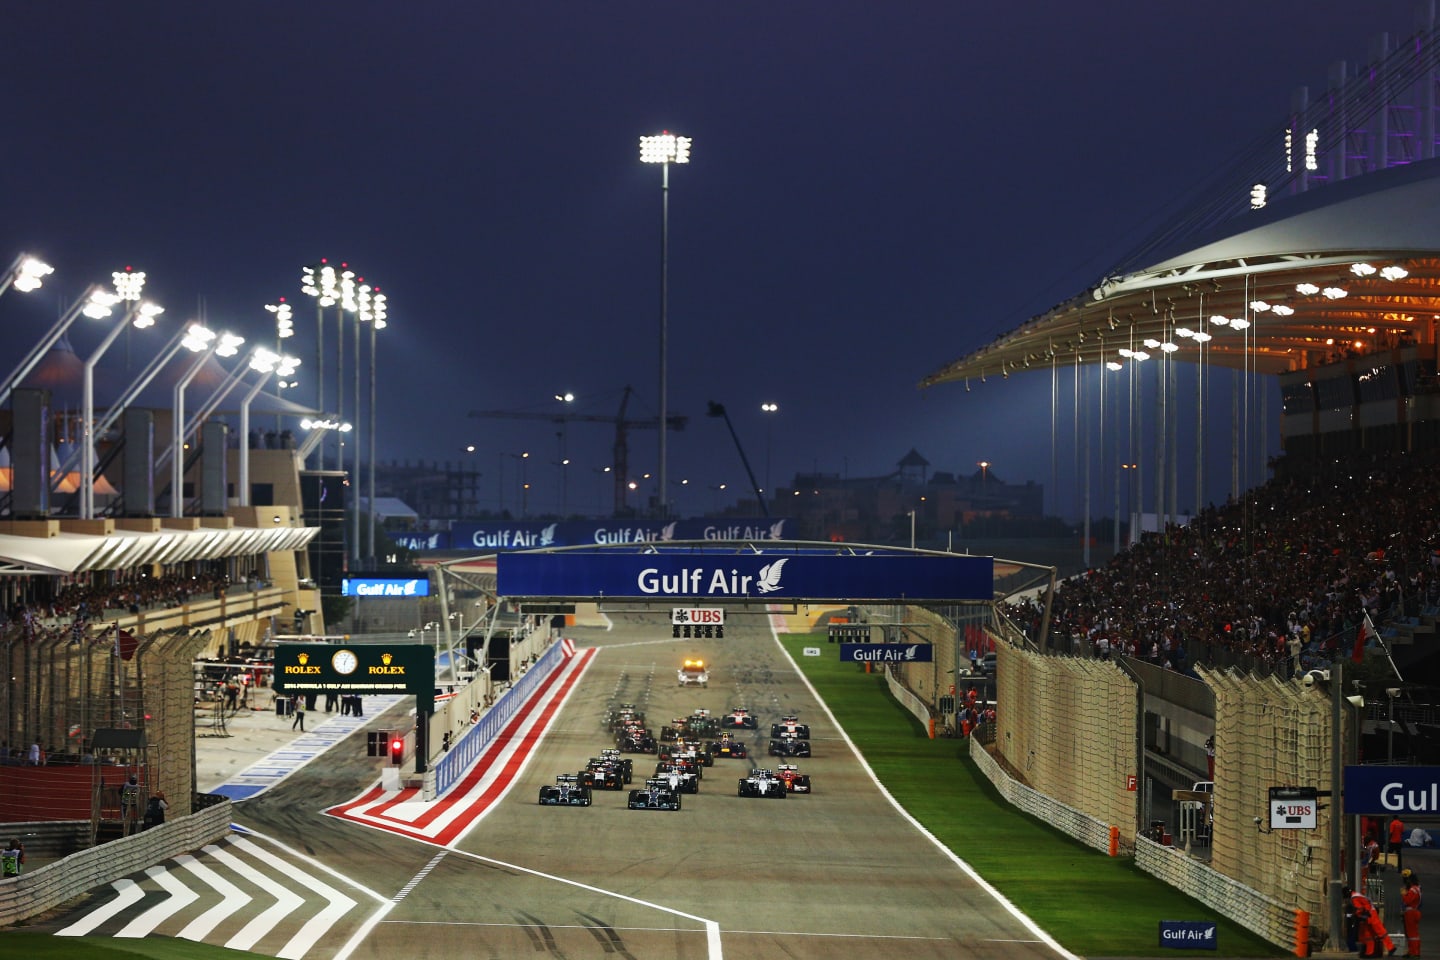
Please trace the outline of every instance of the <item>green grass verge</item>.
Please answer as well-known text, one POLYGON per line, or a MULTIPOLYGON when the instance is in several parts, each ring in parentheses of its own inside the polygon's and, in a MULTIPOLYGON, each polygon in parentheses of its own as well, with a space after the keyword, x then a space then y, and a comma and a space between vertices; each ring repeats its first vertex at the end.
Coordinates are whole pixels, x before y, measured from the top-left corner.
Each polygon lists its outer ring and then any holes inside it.
POLYGON ((1286 957, 1284 951, 1137 868, 1129 858, 1112 858, 1079 843, 1006 803, 968 756, 968 741, 930 738, 925 727, 889 695, 882 673, 866 673, 861 665, 841 663, 824 634, 781 636, 781 641, 890 793, 919 822, 1067 949, 1086 957, 1135 957, 1169 953, 1158 946, 1159 920, 1217 920, 1219 955, 1230 957, 1286 957), (821 657, 802 656, 805 646, 822 648, 821 657))

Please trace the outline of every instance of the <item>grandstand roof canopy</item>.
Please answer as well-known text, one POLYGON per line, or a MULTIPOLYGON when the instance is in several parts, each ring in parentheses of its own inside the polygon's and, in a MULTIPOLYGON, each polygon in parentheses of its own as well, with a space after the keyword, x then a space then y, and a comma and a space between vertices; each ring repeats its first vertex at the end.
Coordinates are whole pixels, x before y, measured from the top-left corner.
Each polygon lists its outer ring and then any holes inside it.
POLYGON ((954 381, 975 382, 1021 370, 1107 362, 1134 363, 1121 349, 1158 356, 1164 343, 1173 360, 1204 363, 1271 374, 1318 365, 1349 349, 1362 353, 1409 340, 1432 342, 1431 328, 1440 314, 1440 160, 1428 160, 1356 177, 1269 203, 1185 244, 1185 248, 1131 273, 1110 277, 922 379, 921 388, 954 381), (1209 341, 1197 341, 1193 333, 1209 334, 1209 341))
POLYGON ((67 574, 95 570, 121 570, 149 564, 173 564, 193 560, 215 559, 241 555, 304 549, 320 528, 280 526, 273 528, 203 528, 198 530, 116 531, 107 535, 62 533, 49 537, 37 537, 0 534, 0 575, 33 574, 67 574))

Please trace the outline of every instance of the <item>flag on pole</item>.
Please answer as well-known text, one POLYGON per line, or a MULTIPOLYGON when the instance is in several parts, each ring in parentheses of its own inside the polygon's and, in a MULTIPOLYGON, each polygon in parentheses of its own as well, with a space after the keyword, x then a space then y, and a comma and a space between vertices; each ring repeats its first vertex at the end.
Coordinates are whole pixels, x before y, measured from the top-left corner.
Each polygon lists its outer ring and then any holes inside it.
POLYGON ((1367 611, 1362 611, 1362 622, 1359 627, 1351 659, 1357 664, 1362 663, 1364 658, 1364 648, 1370 640, 1378 637, 1367 611))

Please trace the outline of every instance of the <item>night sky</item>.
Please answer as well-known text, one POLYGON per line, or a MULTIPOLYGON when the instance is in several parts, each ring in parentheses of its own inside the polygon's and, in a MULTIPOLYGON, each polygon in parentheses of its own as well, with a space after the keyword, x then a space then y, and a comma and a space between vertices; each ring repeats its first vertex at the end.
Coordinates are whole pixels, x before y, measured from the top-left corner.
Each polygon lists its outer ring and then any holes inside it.
MULTIPOLYGON (((274 337, 264 305, 283 295, 296 305, 302 400, 313 397, 314 306, 298 289, 302 264, 345 260, 390 297, 390 321, 378 359, 380 459, 473 460, 494 507, 504 463, 507 508, 515 508, 516 453, 530 451, 531 513, 560 509, 560 448, 573 459, 565 492, 570 512, 608 510, 609 425, 542 421, 469 419, 473 408, 557 412, 556 392, 574 391, 574 412, 612 416, 629 384, 631 416, 658 415, 661 169, 638 162, 638 136, 669 130, 694 138, 692 163, 670 168, 670 412, 691 420, 669 443, 673 502, 686 516, 733 500, 745 477, 723 422, 704 416, 709 400, 725 404, 761 481, 787 487, 796 471, 884 475, 914 446, 938 469, 970 474, 982 458, 1002 480, 1051 484, 1050 377, 1044 372, 966 392, 959 384, 918 391, 919 379, 1094 281, 1216 166, 1281 125, 1296 86, 1319 92, 1331 62, 1365 59, 1371 37, 1410 33, 1412 0, 1317 4, 1301 0, 999 4, 845 1, 720 4, 550 2, 289 3, 11 3, 4 12, 3 261, 27 250, 57 267, 42 293, 0 298, 5 353, 25 351, 79 291, 127 264, 148 272, 147 294, 167 309, 155 347, 192 316, 256 339, 274 337)), ((631 433, 631 473, 659 472, 655 430, 631 433)), ((100 335, 77 324, 70 341, 84 357, 100 335)), ((1074 515, 1074 497, 1061 493, 1051 508, 1074 515)))

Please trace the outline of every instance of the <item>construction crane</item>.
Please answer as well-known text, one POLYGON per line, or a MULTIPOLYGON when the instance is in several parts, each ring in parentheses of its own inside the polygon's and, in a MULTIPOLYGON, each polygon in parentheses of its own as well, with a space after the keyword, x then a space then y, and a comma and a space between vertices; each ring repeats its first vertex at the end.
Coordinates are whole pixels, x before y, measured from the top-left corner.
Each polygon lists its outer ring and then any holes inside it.
MULTIPOLYGON (((612 471, 614 475, 614 504, 615 516, 623 516, 627 512, 628 474, 628 430, 633 429, 657 429, 660 424, 659 418, 628 419, 626 415, 629 400, 634 390, 628 385, 623 390, 618 412, 613 416, 560 412, 512 411, 490 410, 470 411, 469 417, 474 418, 541 420, 562 424, 570 422, 588 422, 611 423, 615 426, 612 471)), ((668 429, 676 431, 683 430, 689 418, 682 415, 668 415, 666 419, 668 429)))

